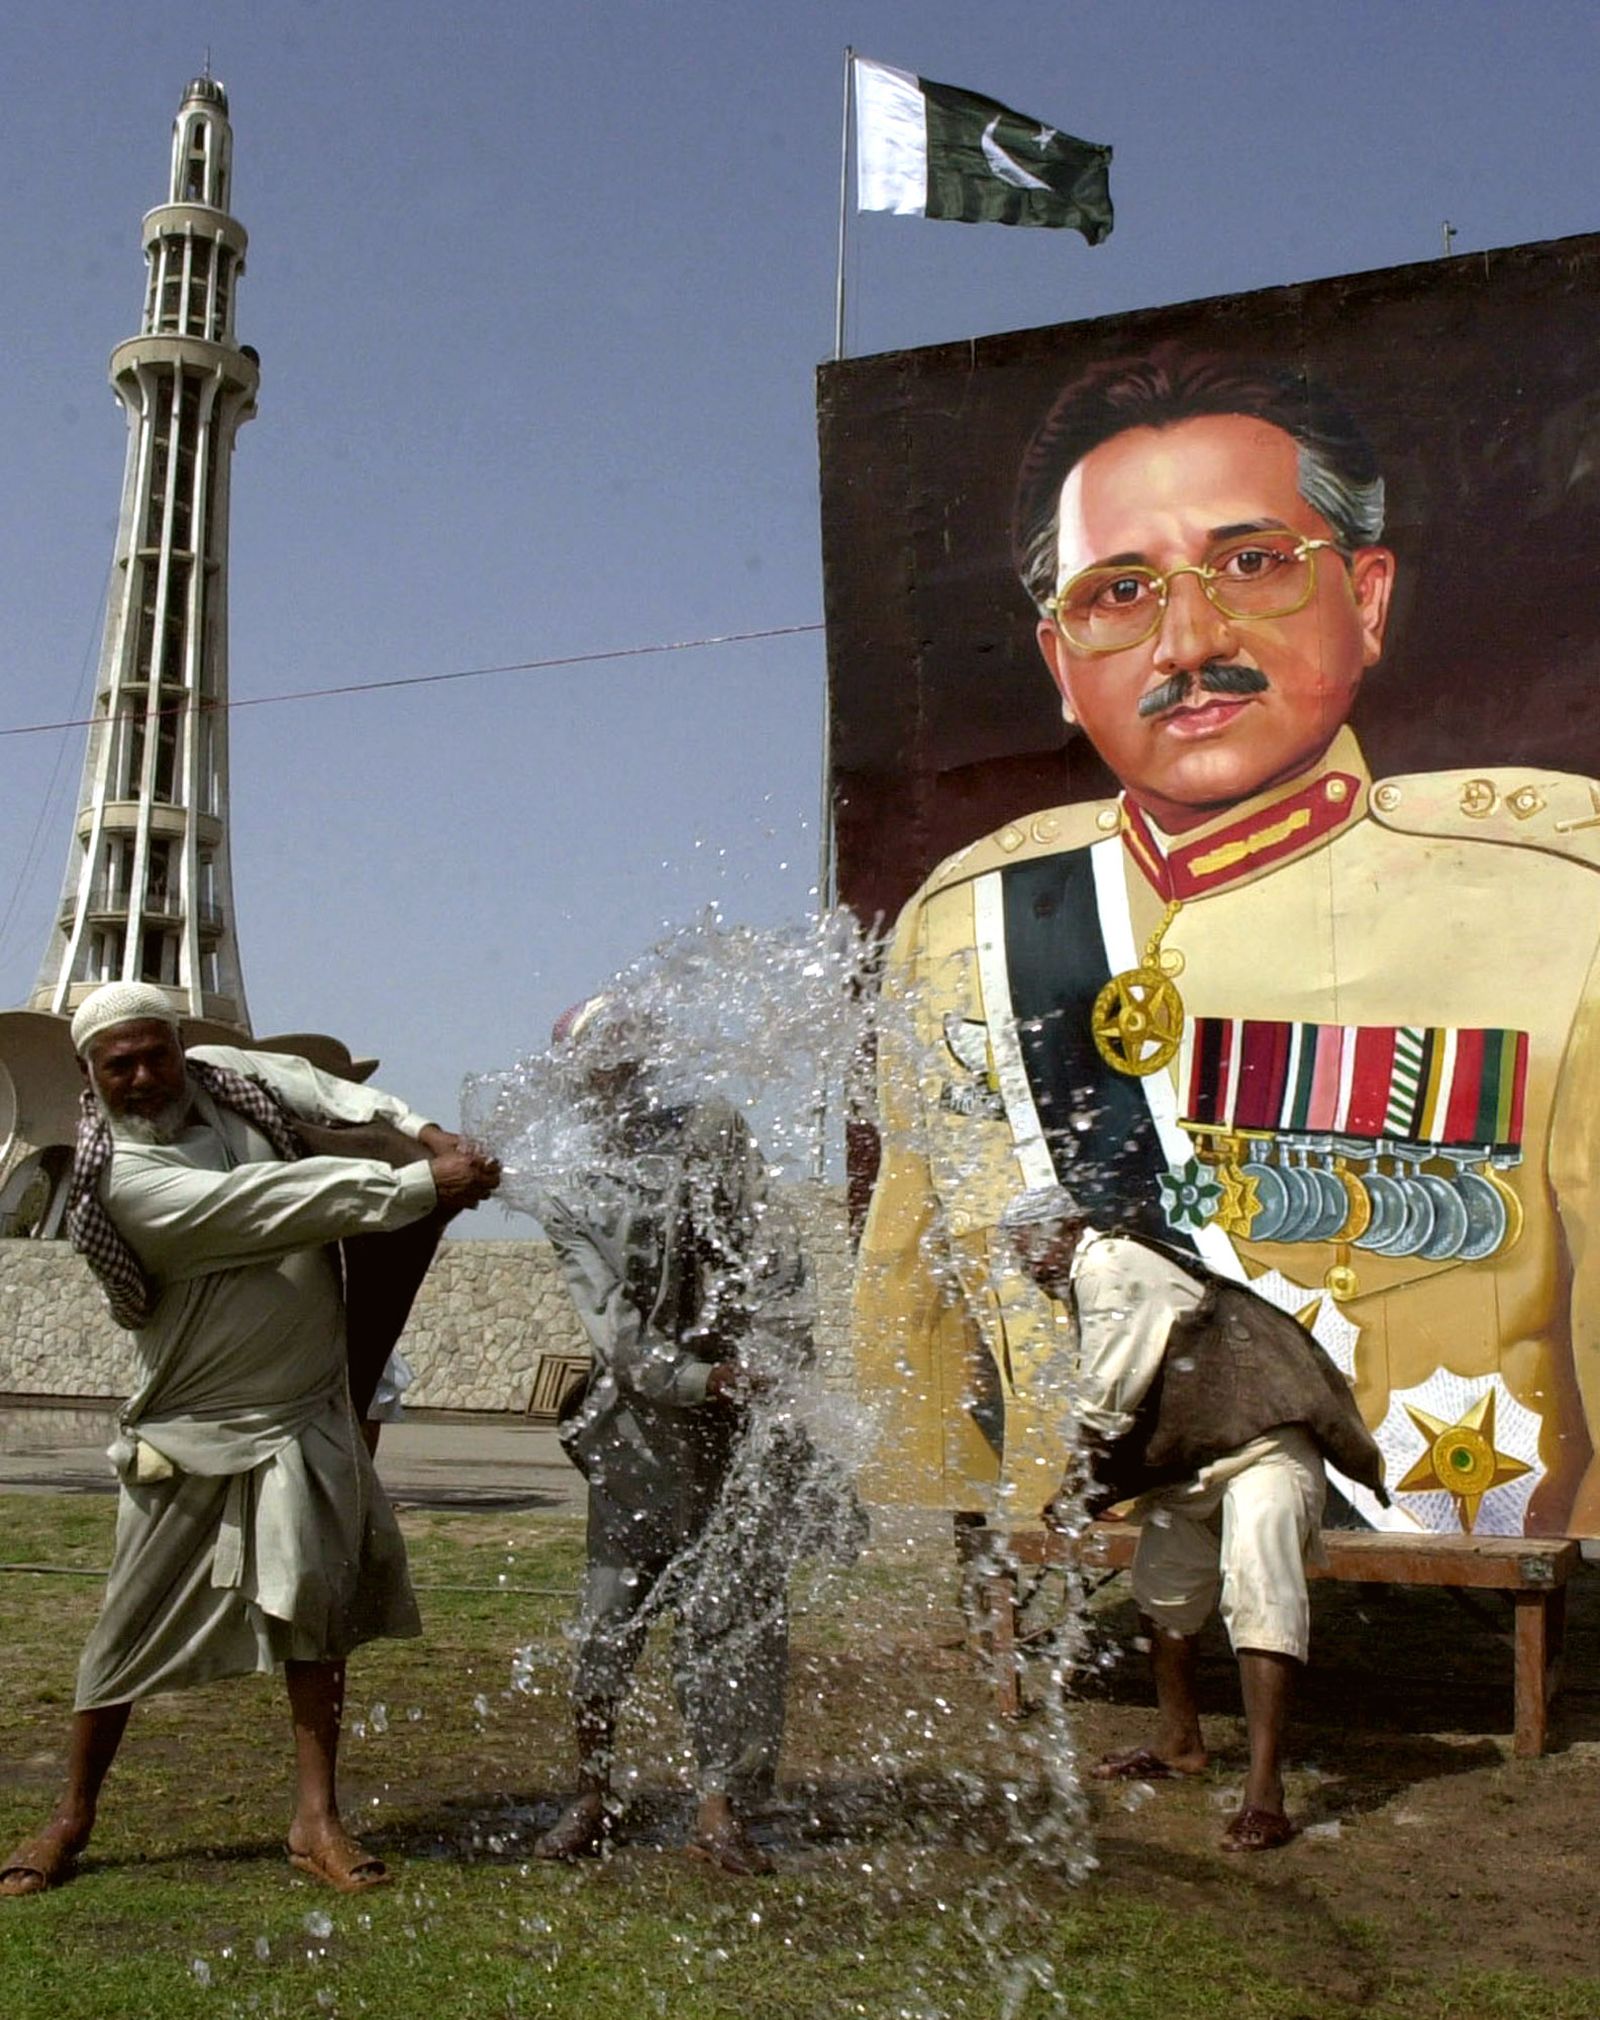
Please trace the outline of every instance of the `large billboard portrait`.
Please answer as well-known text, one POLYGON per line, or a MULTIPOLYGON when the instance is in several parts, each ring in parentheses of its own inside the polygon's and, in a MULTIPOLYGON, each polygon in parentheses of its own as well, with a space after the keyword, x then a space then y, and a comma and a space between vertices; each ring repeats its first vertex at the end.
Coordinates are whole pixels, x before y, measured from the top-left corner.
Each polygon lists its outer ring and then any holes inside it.
POLYGON ((1060 1315, 1003 1254, 997 1223, 1021 1191, 1063 1184, 1092 1218, 1181 1245, 1303 1319, 1345 1373, 1384 1452, 1392 1508, 1353 1488, 1359 1514, 1403 1531, 1600 1535, 1600 599, 1593 594, 1600 494, 1600 239, 1589 237, 824 367, 819 408, 839 895, 868 917, 897 918, 881 1039, 881 1156, 861 1253, 856 1356, 883 1425, 875 1492, 927 1505, 1034 1515, 1061 1479, 1060 1315))

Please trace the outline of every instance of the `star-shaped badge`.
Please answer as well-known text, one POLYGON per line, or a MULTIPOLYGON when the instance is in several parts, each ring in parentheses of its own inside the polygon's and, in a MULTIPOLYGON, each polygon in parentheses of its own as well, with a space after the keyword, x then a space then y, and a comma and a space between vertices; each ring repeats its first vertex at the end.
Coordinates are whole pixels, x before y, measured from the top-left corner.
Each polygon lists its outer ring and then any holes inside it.
POLYGON ((1495 1448, 1496 1391, 1492 1386, 1453 1423, 1407 1403, 1406 1413, 1425 1441, 1423 1452, 1396 1488, 1399 1493, 1436 1492, 1442 1488, 1453 1497, 1463 1531, 1472 1532, 1482 1499, 1491 1489, 1530 1473, 1531 1465, 1495 1448))
POLYGON ((1261 1210, 1258 1180, 1244 1173, 1236 1164, 1226 1163, 1218 1167, 1216 1175, 1222 1189, 1223 1198, 1213 1217, 1224 1233, 1232 1237, 1247 1239, 1261 1210))

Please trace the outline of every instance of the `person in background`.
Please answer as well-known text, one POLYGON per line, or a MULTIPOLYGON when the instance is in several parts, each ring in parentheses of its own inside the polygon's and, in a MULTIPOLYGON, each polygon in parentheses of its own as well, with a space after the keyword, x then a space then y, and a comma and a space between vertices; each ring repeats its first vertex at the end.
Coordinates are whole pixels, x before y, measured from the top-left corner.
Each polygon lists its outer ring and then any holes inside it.
POLYGON ((542 1196, 538 1211, 593 1351, 592 1373, 560 1427, 566 1451, 588 1480, 587 1564, 576 1631, 573 1712, 580 1771, 577 1794, 535 1848, 540 1858, 567 1859, 598 1851, 613 1825, 612 1767, 615 1719, 653 1616, 669 1604, 676 1612, 675 1682, 697 1766, 698 1807, 689 1851, 734 1875, 765 1874, 772 1864, 735 1812, 735 1798, 771 1786, 781 1744, 787 1676, 786 1584, 790 1559, 769 1504, 749 1521, 734 1518, 729 1498, 752 1427, 751 1403, 810 1360, 814 1304, 809 1269, 787 1216, 769 1191, 764 1163, 744 1117, 724 1099, 666 1100, 652 1069, 649 1022, 604 995, 577 1006, 557 1021, 552 1043, 599 1148, 595 1168, 542 1196))

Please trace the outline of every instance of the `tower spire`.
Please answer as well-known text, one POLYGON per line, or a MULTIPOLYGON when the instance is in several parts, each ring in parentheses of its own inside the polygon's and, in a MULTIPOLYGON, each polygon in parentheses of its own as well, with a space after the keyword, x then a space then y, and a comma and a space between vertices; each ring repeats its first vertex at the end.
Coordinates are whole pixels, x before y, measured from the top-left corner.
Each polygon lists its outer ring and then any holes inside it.
POLYGON ((169 199, 143 220, 147 281, 141 332, 112 351, 109 373, 128 425, 127 454, 105 629, 75 829, 60 908, 30 1007, 65 1014, 103 980, 141 980, 161 985, 184 1015, 250 1029, 235 939, 228 839, 227 591, 230 464, 236 430, 255 413, 259 360, 234 334, 234 298, 248 237, 231 212, 232 138, 226 90, 207 70, 187 86, 173 126, 169 199))

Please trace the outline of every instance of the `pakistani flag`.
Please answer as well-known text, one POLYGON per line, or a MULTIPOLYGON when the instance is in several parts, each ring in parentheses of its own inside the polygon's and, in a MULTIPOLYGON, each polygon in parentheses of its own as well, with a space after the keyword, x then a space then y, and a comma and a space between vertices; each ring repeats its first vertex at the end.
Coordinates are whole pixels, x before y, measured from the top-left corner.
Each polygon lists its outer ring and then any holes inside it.
POLYGON ((1091 245, 1102 241, 1112 230, 1113 214, 1108 181, 1111 147, 1085 141, 1025 117, 986 97, 925 79, 862 57, 854 58, 858 208, 970 222, 1076 228, 1091 245))

